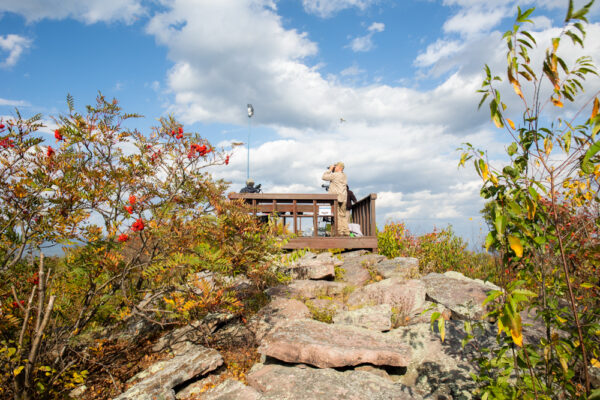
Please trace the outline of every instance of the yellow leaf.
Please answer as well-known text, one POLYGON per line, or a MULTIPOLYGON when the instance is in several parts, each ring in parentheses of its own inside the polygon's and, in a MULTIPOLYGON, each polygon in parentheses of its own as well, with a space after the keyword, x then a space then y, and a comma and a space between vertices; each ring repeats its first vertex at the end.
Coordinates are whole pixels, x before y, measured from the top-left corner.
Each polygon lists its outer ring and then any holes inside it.
POLYGON ((498 324, 498 330, 497 335, 500 335, 504 328, 504 327, 502 323, 501 319, 499 319, 497 320, 498 324))
POLYGON ((496 176, 492 174, 490 175, 490 179, 495 186, 499 185, 498 184, 498 180, 496 176))
POLYGON ((596 360, 598 359, 593 358, 590 360, 591 362, 592 367, 599 368, 600 368, 600 361, 596 360))
POLYGON ((592 119, 597 115, 599 110, 600 104, 600 103, 597 97, 596 97, 594 101, 592 113, 591 118, 592 119))
POLYGON ((556 106, 559 107, 563 107, 563 103, 560 100, 560 99, 551 98, 552 103, 556 106))
POLYGON ((512 236, 509 235, 508 238, 509 244, 511 248, 515 253, 518 257, 522 257, 523 253, 523 248, 519 239, 519 238, 512 236))
POLYGON ((24 366, 20 366, 16 368, 13 371, 14 376, 15 376, 19 375, 22 370, 23 370, 24 366))
POLYGON ((553 147, 553 143, 551 139, 547 138, 545 138, 544 141, 544 148, 546 155, 549 155, 551 152, 553 147))
POLYGON ((518 81, 514 80, 513 79, 512 84, 515 92, 519 97, 523 98, 523 95, 519 84, 518 81))
POLYGON ((492 118, 494 123, 497 128, 502 128, 503 126, 502 122, 501 122, 500 118, 496 113, 492 118))
POLYGON ((511 336, 515 344, 522 348, 523 345, 523 338, 522 331, 519 329, 511 329, 511 336))
POLYGON ((507 118, 506 119, 506 120, 512 129, 515 129, 515 125, 513 121, 507 118))
POLYGON ((488 165, 486 164, 484 164, 484 165, 481 172, 482 173, 482 177, 485 182, 488 179, 489 173, 488 165))

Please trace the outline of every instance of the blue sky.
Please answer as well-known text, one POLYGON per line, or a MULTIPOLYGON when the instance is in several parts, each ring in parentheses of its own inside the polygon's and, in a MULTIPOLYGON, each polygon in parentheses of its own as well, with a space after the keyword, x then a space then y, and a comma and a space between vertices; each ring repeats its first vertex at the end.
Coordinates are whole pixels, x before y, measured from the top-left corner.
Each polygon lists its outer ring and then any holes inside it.
MULTIPOLYGON (((378 225, 390 219, 404 221, 417 233, 452 224, 468 240, 477 240, 482 223, 478 211, 484 206, 478 194, 481 182, 471 169, 457 170, 458 148, 465 140, 488 150, 491 160, 501 161, 509 137, 489 123, 487 111, 476 112, 484 62, 501 74, 505 52, 500 36, 512 24, 517 8, 536 6, 534 31, 542 52, 564 17, 567 1, 559 0, 279 0, 0 0, 0 116, 9 117, 17 106, 26 116, 42 112, 52 130, 52 116, 66 111, 65 95, 72 93, 78 107, 93 103, 97 91, 118 98, 125 110, 147 116, 134 126, 148 131, 158 117, 172 113, 189 129, 195 129, 214 143, 226 147, 233 141, 246 141, 248 130, 246 103, 253 103, 256 112, 251 121, 251 176, 269 192, 320 192, 322 170, 333 161, 344 160, 350 185, 359 198, 371 192, 378 193, 378 225)), ((246 149, 237 149, 228 167, 212 171, 216 177, 232 181, 232 190, 239 190, 246 177, 246 149)), ((585 52, 597 61, 600 57, 598 5, 593 6, 585 52)), ((507 104, 518 112, 518 100, 507 91, 507 104)), ((592 94, 600 85, 597 80, 588 82, 592 94)), ((576 56, 576 51, 567 46, 567 58, 576 56)), ((567 114, 576 108, 564 108, 567 114)))

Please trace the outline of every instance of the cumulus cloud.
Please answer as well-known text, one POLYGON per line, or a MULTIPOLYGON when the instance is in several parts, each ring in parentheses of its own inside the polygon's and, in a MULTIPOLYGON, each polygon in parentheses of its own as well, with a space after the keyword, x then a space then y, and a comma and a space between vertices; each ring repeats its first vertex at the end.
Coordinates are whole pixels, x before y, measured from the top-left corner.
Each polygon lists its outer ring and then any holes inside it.
POLYGON ((24 51, 31 47, 32 41, 26 37, 14 34, 9 34, 4 36, 0 36, 0 51, 8 53, 5 59, 0 64, 0 66, 5 67, 11 67, 15 65, 24 51))
POLYGON ((350 44, 347 47, 351 48, 354 52, 366 52, 371 50, 374 46, 372 38, 374 33, 383 32, 385 28, 385 24, 376 22, 371 24, 367 30, 368 32, 366 35, 357 37, 351 40, 350 44))
POLYGON ((378 0, 302 0, 303 6, 306 12, 316 15, 323 18, 327 18, 332 16, 342 10, 355 7, 361 10, 363 10, 378 2, 378 0))
POLYGON ((33 22, 45 19, 56 19, 73 18, 84 22, 90 24, 102 21, 108 22, 115 21, 130 23, 134 21, 146 12, 141 0, 87 0, 83 1, 79 0, 22 0, 18 1, 0 1, 0 12, 10 12, 22 15, 29 22, 33 22))

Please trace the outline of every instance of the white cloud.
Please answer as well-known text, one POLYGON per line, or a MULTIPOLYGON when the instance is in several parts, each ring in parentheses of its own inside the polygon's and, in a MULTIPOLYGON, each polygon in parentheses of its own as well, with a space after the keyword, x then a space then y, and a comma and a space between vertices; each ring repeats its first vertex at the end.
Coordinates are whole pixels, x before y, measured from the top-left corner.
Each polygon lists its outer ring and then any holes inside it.
POLYGON ((385 24, 376 22, 375 22, 371 24, 368 29, 369 32, 383 32, 385 28, 385 24))
POLYGON ((15 100, 0 98, 0 106, 19 107, 26 107, 30 106, 30 102, 23 100, 15 100))
POLYGON ((508 10, 500 8, 489 10, 481 10, 477 8, 468 9, 455 15, 444 23, 443 30, 447 33, 458 33, 465 36, 478 34, 490 31, 499 24, 502 19, 508 15, 508 10))
POLYGON ((427 67, 437 63, 441 60, 449 57, 464 49, 466 43, 456 40, 451 41, 442 39, 439 39, 432 44, 428 45, 426 51, 418 55, 413 64, 419 67, 427 67))
POLYGON ((379 32, 383 32, 385 28, 385 24, 375 22, 369 26, 367 30, 368 32, 366 35, 354 38, 347 47, 349 47, 355 52, 366 52, 371 50, 374 46, 372 39, 373 34, 379 32))
POLYGON ((361 10, 363 10, 378 2, 378 0, 303 0, 302 2, 306 12, 317 15, 323 18, 331 17, 336 13, 345 9, 356 7, 361 10))
MULTIPOLYGON (((427 90, 383 84, 351 85, 343 80, 364 73, 356 64, 339 72, 339 77, 324 75, 319 67, 310 65, 319 48, 305 33, 284 28, 280 17, 273 8, 251 1, 222 0, 217 3, 197 3, 190 0, 174 0, 167 9, 153 17, 147 28, 167 50, 174 65, 167 75, 166 86, 172 93, 174 99, 170 109, 187 124, 194 122, 219 122, 244 126, 247 122, 245 104, 252 103, 255 109, 253 125, 274 130, 280 137, 260 143, 251 142, 251 176, 269 192, 321 192, 321 176, 325 167, 334 161, 344 160, 351 187, 359 197, 378 191, 378 214, 381 222, 390 217, 436 220, 439 226, 448 220, 476 216, 483 205, 479 194, 480 180, 471 169, 457 170, 458 153, 454 150, 466 141, 489 150, 490 157, 503 157, 505 144, 501 136, 489 123, 489 112, 476 110, 483 64, 488 63, 498 74, 504 71, 505 53, 500 31, 487 32, 485 27, 456 31, 452 26, 416 57, 414 64, 422 73, 440 77, 439 84, 427 90)), ((232 190, 240 189, 246 178, 246 149, 238 149, 231 158, 229 166, 215 169, 215 176, 233 182, 232 190)), ((225 142, 246 141, 245 130, 228 132, 225 142)), ((518 98, 508 89, 505 100, 510 111, 519 109, 516 105, 518 98)), ((534 33, 543 44, 554 30, 534 33)), ((386 27, 376 23, 365 29, 369 35, 386 27)), ((600 42, 587 48, 592 55, 600 55, 600 42)), ((600 36, 599 26, 590 26, 589 38, 600 36)), ((486 9, 489 15, 495 15, 492 9, 486 9)), ((455 15, 464 15, 460 8, 455 15)))
POLYGON ((9 1, 0 1, 0 12, 10 12, 20 14, 29 22, 33 22, 45 19, 56 19, 73 18, 84 22, 90 24, 102 21, 110 22, 115 21, 130 23, 146 13, 141 0, 29 0, 9 1))
POLYGON ((4 36, 0 36, 0 48, 3 52, 7 52, 8 54, 2 63, 0 63, 0 66, 5 67, 11 67, 15 65, 24 51, 30 48, 32 41, 26 37, 14 34, 9 34, 4 36))
POLYGON ((341 77, 342 76, 354 76, 362 74, 366 72, 365 70, 360 68, 356 65, 355 64, 345 69, 340 72, 341 77))

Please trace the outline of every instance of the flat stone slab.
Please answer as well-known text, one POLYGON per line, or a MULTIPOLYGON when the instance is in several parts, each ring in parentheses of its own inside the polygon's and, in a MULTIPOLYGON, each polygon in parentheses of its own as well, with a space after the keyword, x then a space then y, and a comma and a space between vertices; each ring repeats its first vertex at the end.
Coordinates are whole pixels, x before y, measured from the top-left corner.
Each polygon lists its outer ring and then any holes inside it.
POLYGON ((266 290, 267 294, 273 297, 278 297, 302 299, 312 299, 321 296, 328 296, 330 297, 342 294, 343 291, 347 284, 339 282, 307 280, 297 280, 287 285, 281 285, 270 288, 266 290))
POLYGON ((388 304, 395 308, 399 312, 410 316, 420 311, 425 303, 426 287, 420 280, 412 280, 406 281, 396 278, 391 278, 362 287, 353 292, 349 297, 347 303, 349 308, 366 305, 370 306, 382 304, 388 304))
POLYGON ((421 278, 421 280, 426 286, 426 291, 428 299, 432 301, 443 305, 452 311, 452 318, 457 319, 480 319, 485 313, 482 304, 491 290, 500 290, 497 286, 490 283, 468 278, 457 272, 450 271, 443 274, 435 273, 431 273, 421 278))
POLYGON ((249 329, 254 333, 257 341, 259 341, 278 324, 295 319, 305 319, 310 318, 311 313, 308 307, 302 302, 295 299, 276 298, 264 307, 254 316, 250 320, 248 324, 249 329))
POLYGON ((358 287, 365 285, 368 281, 372 279, 372 274, 377 272, 375 266, 381 261, 385 259, 385 256, 369 253, 364 254, 356 254, 352 256, 344 256, 344 262, 341 267, 344 271, 344 276, 342 280, 343 281, 358 287), (371 269, 372 273, 368 270, 371 269))
POLYGON ((241 399, 246 400, 258 400, 263 398, 259 392, 253 388, 245 385, 239 381, 232 379, 228 379, 219 385, 203 393, 201 399, 206 400, 237 400, 241 399))
POLYGON ((392 278, 392 277, 406 280, 411 279, 416 279, 419 275, 419 262, 417 258, 405 257, 395 257, 397 258, 383 260, 375 265, 377 272, 385 278, 392 278))
POLYGON ((421 399, 418 395, 410 393, 410 389, 400 384, 396 384, 387 379, 368 372, 352 370, 342 372, 332 369, 317 369, 308 367, 256 364, 247 376, 249 384, 262 394, 261 399, 277 400, 335 400, 339 399, 354 400, 398 400, 421 399))
POLYGON ((175 399, 174 387, 189 380, 206 374, 216 369, 223 364, 223 359, 217 351, 193 344, 188 342, 185 346, 180 347, 176 356, 171 359, 160 361, 154 364, 134 377, 133 381, 139 381, 125 392, 114 399, 116 400, 143 400, 166 399, 175 399))
POLYGON ((357 326, 371 330, 383 332, 384 331, 389 331, 392 327, 391 321, 392 313, 392 307, 388 303, 375 306, 365 307, 355 310, 341 312, 335 315, 333 319, 335 324, 341 324, 357 326))
POLYGON ((376 365, 399 367, 406 366, 410 362, 411 354, 409 347, 401 340, 378 332, 348 325, 328 324, 312 320, 295 320, 277 327, 262 340, 258 352, 266 356, 290 363, 300 363, 312 365, 322 368, 353 366, 366 363, 376 365))

